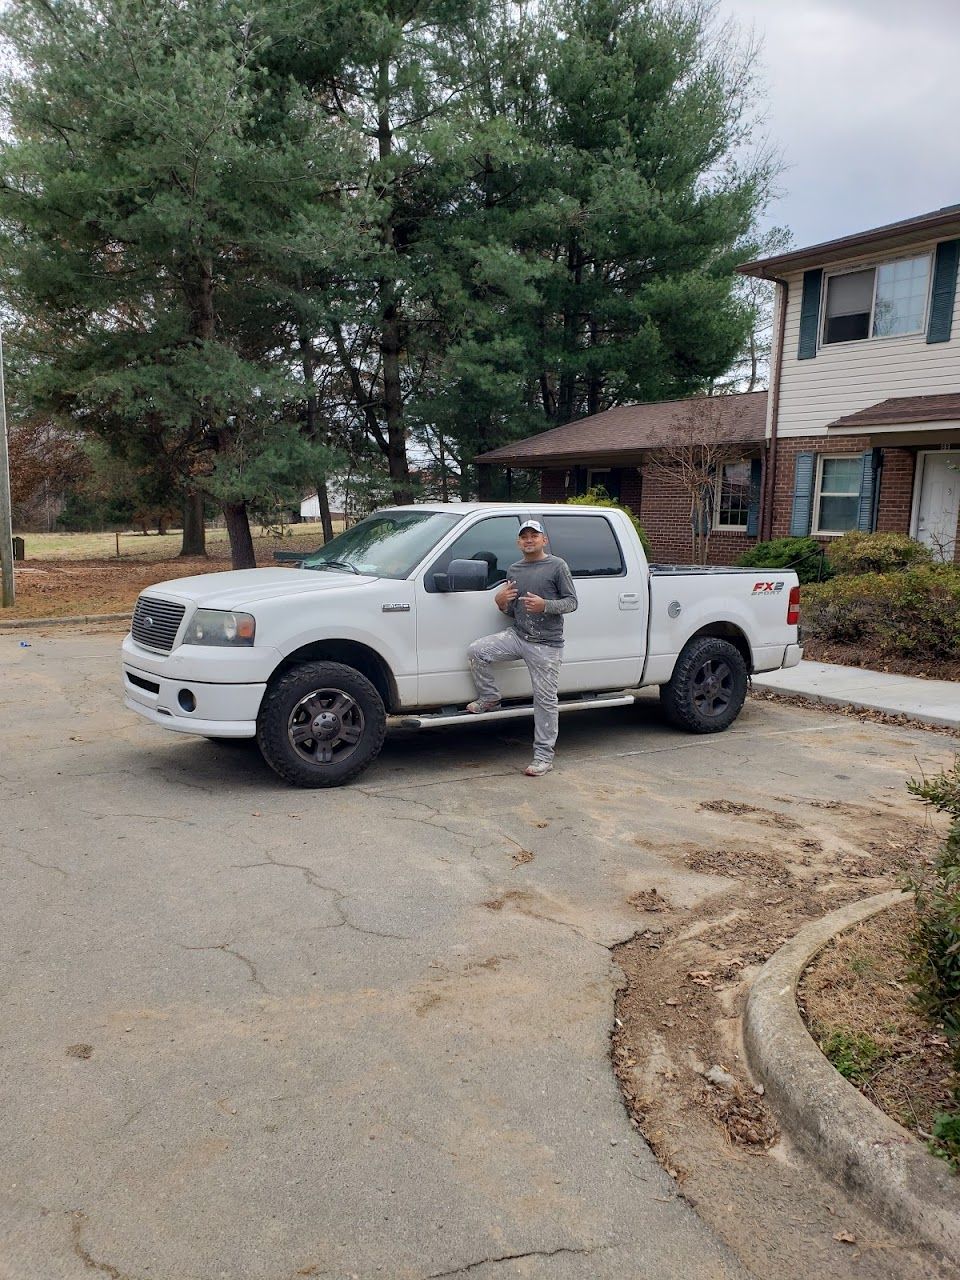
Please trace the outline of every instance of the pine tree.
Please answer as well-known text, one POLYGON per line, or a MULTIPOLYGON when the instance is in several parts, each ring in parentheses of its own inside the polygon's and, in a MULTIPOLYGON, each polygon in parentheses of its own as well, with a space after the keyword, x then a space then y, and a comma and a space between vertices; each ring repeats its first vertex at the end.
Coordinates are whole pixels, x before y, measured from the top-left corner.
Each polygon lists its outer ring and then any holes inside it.
MULTIPOLYGON (((12 130, 2 149, 6 180, 0 194, 0 269, 8 298, 21 319, 17 339, 34 358, 31 391, 37 403, 111 439, 132 456, 150 457, 188 488, 217 495, 226 518, 235 567, 254 563, 247 505, 260 496, 251 482, 251 440, 290 439, 299 414, 289 410, 302 391, 273 360, 276 321, 267 297, 260 243, 286 236, 288 254, 315 253, 325 228, 316 190, 350 162, 334 129, 301 97, 276 113, 263 91, 262 60, 269 41, 264 6, 221 1, 63 0, 55 6, 28 0, 5 16, 3 32, 18 57, 18 71, 6 75, 2 99, 12 130)), ((291 489, 327 463, 327 453, 297 449, 285 469, 275 448, 271 482, 291 489)))

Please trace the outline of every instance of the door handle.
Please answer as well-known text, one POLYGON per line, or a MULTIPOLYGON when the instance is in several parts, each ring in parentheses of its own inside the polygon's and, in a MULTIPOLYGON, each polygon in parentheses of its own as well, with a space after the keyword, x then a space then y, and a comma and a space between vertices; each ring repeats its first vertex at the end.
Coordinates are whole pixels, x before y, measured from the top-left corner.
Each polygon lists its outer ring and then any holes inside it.
POLYGON ((628 592, 619 593, 619 607, 621 611, 635 610, 639 610, 640 606, 640 593, 628 592))

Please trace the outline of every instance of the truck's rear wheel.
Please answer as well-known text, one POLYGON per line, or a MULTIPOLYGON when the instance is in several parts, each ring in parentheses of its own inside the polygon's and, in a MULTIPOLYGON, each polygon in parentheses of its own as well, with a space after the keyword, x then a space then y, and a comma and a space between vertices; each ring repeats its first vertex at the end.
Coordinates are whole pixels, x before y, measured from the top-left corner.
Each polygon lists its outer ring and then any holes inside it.
POLYGON ((340 785, 359 775, 379 755, 385 735, 386 715, 382 699, 370 680, 349 666, 331 662, 311 662, 290 669, 270 685, 264 697, 258 718, 257 741, 266 762, 286 781, 296 786, 314 788, 340 785))
POLYGON ((692 732, 704 734, 724 730, 736 719, 742 708, 746 693, 748 678, 747 666, 739 649, 728 641, 717 637, 704 636, 693 638, 680 653, 671 680, 660 687, 661 704, 668 719, 673 723, 692 732))

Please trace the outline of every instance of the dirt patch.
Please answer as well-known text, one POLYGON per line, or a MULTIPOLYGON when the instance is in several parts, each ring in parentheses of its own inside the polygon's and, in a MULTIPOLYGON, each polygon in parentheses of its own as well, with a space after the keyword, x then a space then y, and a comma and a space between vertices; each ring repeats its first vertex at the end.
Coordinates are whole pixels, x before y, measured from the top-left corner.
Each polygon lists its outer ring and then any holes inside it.
MULTIPOLYGON (((16 564, 15 580, 16 602, 14 607, 3 611, 2 622, 30 618, 48 618, 131 612, 140 592, 156 582, 231 569, 229 549, 222 542, 212 545, 208 558, 85 560, 27 560, 16 564)), ((291 540, 266 537, 253 540, 259 567, 272 567, 274 550, 312 549, 299 547, 291 540)))
POLYGON ((804 640, 804 657, 809 660, 865 668, 863 669, 936 679, 960 681, 960 662, 953 660, 925 659, 913 659, 885 654, 878 650, 865 647, 860 643, 854 646, 821 641, 806 634, 804 640))
POLYGON ((638 911, 644 913, 655 913, 664 912, 672 909, 670 901, 654 887, 647 890, 638 892, 627 898, 628 903, 638 911))
POLYGON ((796 830, 800 824, 788 816, 777 812, 743 803, 737 803, 722 799, 702 802, 699 806, 699 810, 719 813, 725 815, 746 817, 763 825, 771 825, 787 830, 796 830))
MULTIPOLYGON (((795 1154, 745 1063, 741 1037, 742 1012, 750 984, 763 962, 806 923, 843 904, 895 886, 903 870, 931 864, 941 842, 935 827, 861 805, 794 798, 799 821, 792 827, 770 826, 755 840, 665 852, 683 871, 722 877, 720 891, 689 910, 668 904, 657 922, 614 950, 625 981, 617 999, 611 1058, 631 1120, 697 1211, 735 1251, 749 1273, 764 1278, 786 1268, 799 1280, 826 1274, 903 1280, 939 1274, 927 1259, 877 1225, 840 1192, 830 1193, 820 1176, 795 1154)), ((773 811, 735 802, 705 801, 699 806, 732 822, 748 822, 773 811)))
POLYGON ((911 1003, 905 952, 916 915, 912 903, 881 913, 830 942, 804 974, 798 992, 800 1008, 811 1033, 836 1067, 873 1103, 922 1140, 929 1139, 936 1114, 948 1107, 951 1064, 948 1042, 940 1028, 931 1027, 911 1003))

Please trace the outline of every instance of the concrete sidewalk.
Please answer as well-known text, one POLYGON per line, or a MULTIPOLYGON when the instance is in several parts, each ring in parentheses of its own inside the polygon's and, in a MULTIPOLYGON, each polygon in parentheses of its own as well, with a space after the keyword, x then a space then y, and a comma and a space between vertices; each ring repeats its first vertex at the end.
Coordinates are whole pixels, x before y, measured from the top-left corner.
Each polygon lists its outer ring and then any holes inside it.
POLYGON ((943 727, 960 728, 960 683, 885 673, 864 669, 810 661, 803 661, 794 668, 763 673, 753 678, 754 689, 793 696, 824 705, 844 706, 905 716, 920 722, 943 727))

